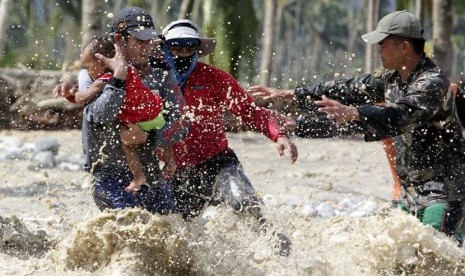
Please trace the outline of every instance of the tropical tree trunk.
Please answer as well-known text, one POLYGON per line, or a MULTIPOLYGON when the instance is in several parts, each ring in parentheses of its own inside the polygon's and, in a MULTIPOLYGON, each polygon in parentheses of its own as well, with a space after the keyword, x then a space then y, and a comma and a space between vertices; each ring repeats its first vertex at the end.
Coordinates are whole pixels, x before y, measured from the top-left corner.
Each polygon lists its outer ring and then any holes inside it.
POLYGON ((357 32, 355 16, 354 0, 351 0, 348 5, 348 29, 347 50, 350 55, 351 54, 353 53, 355 44, 357 38, 357 32))
POLYGON ((101 28, 100 17, 97 13, 98 11, 98 1, 92 0, 82 0, 82 17, 81 26, 82 40, 82 44, 84 44, 91 40, 92 38, 97 36, 101 28))
POLYGON ((13 1, 11 0, 1 0, 0 5, 0 59, 2 59, 4 54, 5 47, 7 39, 7 33, 9 18, 11 11, 13 7, 13 1))
POLYGON ((276 7, 275 24, 273 43, 276 53, 275 57, 272 60, 272 69, 271 69, 274 74, 276 78, 276 83, 281 84, 283 80, 282 67, 282 63, 289 61, 283 58, 287 55, 286 52, 286 46, 281 42, 283 37, 281 32, 282 22, 283 10, 283 6, 282 2, 278 2, 278 6, 276 7))
POLYGON ((453 50, 451 38, 453 26, 452 1, 450 0, 433 0, 433 37, 434 57, 436 62, 442 69, 445 75, 449 77, 452 71, 452 63, 453 53, 452 48, 453 50))
POLYGON ((182 19, 191 18, 192 10, 194 2, 195 1, 187 0, 182 0, 178 17, 178 19, 182 19))
POLYGON ((247 78, 253 78, 255 75, 253 65, 254 52, 256 45, 256 28, 258 23, 256 18, 252 0, 237 0, 233 1, 213 0, 204 0, 203 5, 203 25, 207 36, 216 38, 217 44, 214 54, 207 57, 207 61, 211 64, 229 72, 234 77, 240 80, 240 73, 247 78))
MULTIPOLYGON (((368 5, 367 22, 366 26, 367 32, 371 32, 376 28, 378 20, 379 10, 379 0, 368 0, 368 5)), ((376 50, 376 45, 366 44, 365 63, 365 73, 372 73, 377 65, 375 58, 376 50)))
POLYGON ((269 85, 270 78, 272 66, 273 53, 273 39, 275 36, 275 18, 277 6, 277 0, 264 0, 265 9, 264 20, 264 26, 262 40, 262 45, 260 73, 260 83, 263 85, 269 85))
MULTIPOLYGON (((123 1, 121 0, 115 0, 114 5, 113 13, 115 14, 121 10, 122 8, 123 1)), ((156 0, 154 3, 156 4, 156 0)))
POLYGON ((415 16, 420 19, 422 18, 421 14, 422 10, 422 0, 415 0, 415 16))

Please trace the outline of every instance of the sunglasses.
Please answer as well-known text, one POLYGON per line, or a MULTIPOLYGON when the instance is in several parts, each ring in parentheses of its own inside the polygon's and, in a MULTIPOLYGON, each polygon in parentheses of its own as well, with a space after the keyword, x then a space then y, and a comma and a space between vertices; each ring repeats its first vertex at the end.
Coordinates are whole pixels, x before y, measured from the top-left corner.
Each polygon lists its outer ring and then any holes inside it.
POLYGON ((169 51, 173 56, 178 57, 189 57, 193 55, 197 51, 198 47, 198 45, 193 45, 179 46, 173 45, 169 47, 169 51))

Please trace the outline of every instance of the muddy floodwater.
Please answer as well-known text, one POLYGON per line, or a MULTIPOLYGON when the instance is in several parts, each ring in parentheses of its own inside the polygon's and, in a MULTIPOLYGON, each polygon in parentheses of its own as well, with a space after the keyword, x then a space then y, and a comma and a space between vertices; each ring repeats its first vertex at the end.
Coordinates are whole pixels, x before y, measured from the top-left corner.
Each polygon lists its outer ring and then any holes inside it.
POLYGON ((392 180, 384 151, 380 143, 367 143, 356 137, 349 139, 293 139, 299 150, 299 161, 291 166, 289 160, 280 158, 274 144, 266 138, 254 133, 228 134, 230 144, 243 164, 246 173, 266 205, 266 215, 274 226, 265 234, 260 234, 254 219, 234 212, 226 206, 211 206, 199 217, 190 222, 184 222, 178 215, 158 216, 139 209, 100 212, 93 203, 87 174, 78 169, 82 152, 80 131, 34 132, 0 131, 0 275, 465 275, 464 265, 465 251, 455 245, 453 241, 429 227, 423 226, 413 217, 390 207, 392 180), (272 232, 285 232, 292 241, 291 255, 287 257, 278 256, 272 232), (55 151, 51 156, 37 151, 43 141, 53 144, 55 151), (50 166, 38 166, 38 162, 49 162, 50 166))

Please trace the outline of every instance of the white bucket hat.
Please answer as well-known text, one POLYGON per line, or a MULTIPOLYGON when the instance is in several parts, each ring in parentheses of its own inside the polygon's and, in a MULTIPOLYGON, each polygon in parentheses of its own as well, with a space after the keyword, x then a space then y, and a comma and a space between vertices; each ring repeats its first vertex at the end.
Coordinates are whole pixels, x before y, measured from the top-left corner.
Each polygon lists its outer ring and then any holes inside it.
POLYGON ((200 57, 209 55, 213 52, 216 44, 216 40, 212 38, 205 38, 200 36, 197 26, 191 21, 186 19, 180 19, 172 22, 168 25, 162 30, 162 36, 164 37, 164 41, 168 41, 178 39, 184 39, 186 38, 197 39, 200 41, 198 55, 200 57))

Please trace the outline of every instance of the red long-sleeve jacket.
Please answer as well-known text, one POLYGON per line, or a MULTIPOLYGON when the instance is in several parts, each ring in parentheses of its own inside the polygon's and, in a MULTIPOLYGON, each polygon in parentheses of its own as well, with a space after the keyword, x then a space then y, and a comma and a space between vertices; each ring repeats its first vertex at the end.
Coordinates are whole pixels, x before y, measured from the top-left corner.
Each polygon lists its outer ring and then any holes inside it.
POLYGON ((118 116, 123 123, 135 123, 149 121, 157 117, 163 109, 163 101, 158 94, 158 92, 152 92, 142 81, 135 67, 129 65, 126 81, 126 93, 124 103, 118 116))
MULTIPOLYGON (((157 117, 163 109, 163 101, 158 94, 158 91, 151 91, 142 81, 136 68, 129 65, 125 88, 126 92, 123 106, 122 106, 118 116, 121 121, 126 124, 131 123, 136 124, 134 123, 149 121, 157 117)), ((97 79, 104 82, 109 82, 113 76, 113 72, 106 72, 99 76, 97 79)), ((70 96, 66 97, 68 101, 76 103, 74 94, 70 96)), ((87 89, 87 87, 81 89, 87 89)))
POLYGON ((191 74, 185 85, 183 92, 188 110, 187 115, 191 120, 191 124, 189 133, 183 141, 176 143, 173 147, 177 167, 197 165, 207 160, 213 156, 225 150, 229 144, 224 129, 224 123, 222 117, 223 111, 227 110, 235 116, 240 117, 241 121, 253 129, 262 133, 272 140, 276 141, 280 133, 280 128, 270 111, 257 106, 253 98, 248 95, 240 86, 238 82, 229 74, 221 70, 204 63, 198 62, 195 69, 191 74))

